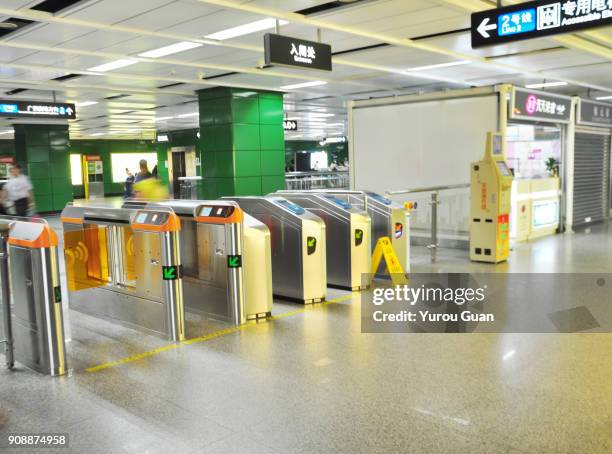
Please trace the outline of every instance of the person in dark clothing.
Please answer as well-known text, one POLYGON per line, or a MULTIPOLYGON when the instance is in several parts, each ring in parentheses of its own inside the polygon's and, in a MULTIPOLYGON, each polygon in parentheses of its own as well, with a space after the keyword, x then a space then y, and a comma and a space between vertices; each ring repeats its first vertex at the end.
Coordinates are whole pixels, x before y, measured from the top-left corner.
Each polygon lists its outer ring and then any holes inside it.
POLYGON ((147 161, 143 159, 139 161, 140 172, 136 175, 134 183, 137 183, 143 180, 150 178, 152 178, 153 175, 149 172, 148 167, 147 161))
POLYGON ((133 195, 133 185, 135 181, 135 177, 134 176, 129 169, 130 168, 125 168, 127 176, 125 183, 124 192, 124 197, 127 198, 131 198, 133 195))

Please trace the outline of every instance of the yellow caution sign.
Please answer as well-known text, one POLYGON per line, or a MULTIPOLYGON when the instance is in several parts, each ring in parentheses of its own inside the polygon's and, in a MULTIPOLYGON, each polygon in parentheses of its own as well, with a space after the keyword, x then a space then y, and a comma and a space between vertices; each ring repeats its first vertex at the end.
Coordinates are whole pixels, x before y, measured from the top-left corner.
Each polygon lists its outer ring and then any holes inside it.
POLYGON ((388 237, 382 237, 378 239, 372 256, 371 265, 371 270, 372 274, 376 273, 383 257, 384 257, 387 269, 394 285, 403 285, 407 284, 407 280, 405 272, 398 259, 396 253, 390 240, 388 237))

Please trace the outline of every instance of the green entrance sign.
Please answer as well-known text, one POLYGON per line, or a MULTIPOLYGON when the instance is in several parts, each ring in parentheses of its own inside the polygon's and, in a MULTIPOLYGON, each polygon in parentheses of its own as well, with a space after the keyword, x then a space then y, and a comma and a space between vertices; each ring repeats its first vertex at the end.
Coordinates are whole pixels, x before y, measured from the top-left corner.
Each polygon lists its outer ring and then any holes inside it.
POLYGON ((229 268, 240 268, 242 265, 242 259, 241 255, 228 255, 227 260, 228 269, 229 268))
POLYGON ((182 273, 181 272, 180 266, 172 265, 170 266, 162 266, 162 270, 163 280, 176 280, 180 278, 182 273))
POLYGON ((62 297, 61 288, 60 286, 56 286, 55 288, 54 286, 54 298, 56 303, 61 303, 62 301, 62 297))

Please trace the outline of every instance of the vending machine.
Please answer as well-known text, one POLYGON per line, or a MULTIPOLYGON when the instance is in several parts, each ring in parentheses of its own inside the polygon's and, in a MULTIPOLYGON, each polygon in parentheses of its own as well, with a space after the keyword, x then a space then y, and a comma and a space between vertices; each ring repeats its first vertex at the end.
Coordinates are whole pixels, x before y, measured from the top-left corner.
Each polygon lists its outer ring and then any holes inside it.
POLYGON ((103 198, 104 196, 104 187, 103 162, 101 156, 97 155, 83 155, 83 179, 86 199, 103 198))
POLYGON ((471 164, 471 198, 470 205, 471 209, 470 232, 470 260, 475 261, 498 263, 508 259, 510 231, 509 227, 511 204, 511 191, 513 176, 506 161, 503 138, 500 133, 488 132, 485 155, 482 160, 471 164))

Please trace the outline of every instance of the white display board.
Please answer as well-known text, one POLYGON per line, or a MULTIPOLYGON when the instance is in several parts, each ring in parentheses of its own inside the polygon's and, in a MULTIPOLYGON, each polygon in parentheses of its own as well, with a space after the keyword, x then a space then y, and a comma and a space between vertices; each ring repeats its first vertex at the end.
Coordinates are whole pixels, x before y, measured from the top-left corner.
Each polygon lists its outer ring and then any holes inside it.
POLYGON ((471 162, 481 159, 485 150, 486 132, 498 130, 498 95, 374 106, 357 107, 353 108, 352 137, 353 154, 350 165, 354 174, 355 188, 371 190, 382 193, 386 191, 469 183, 471 162))

